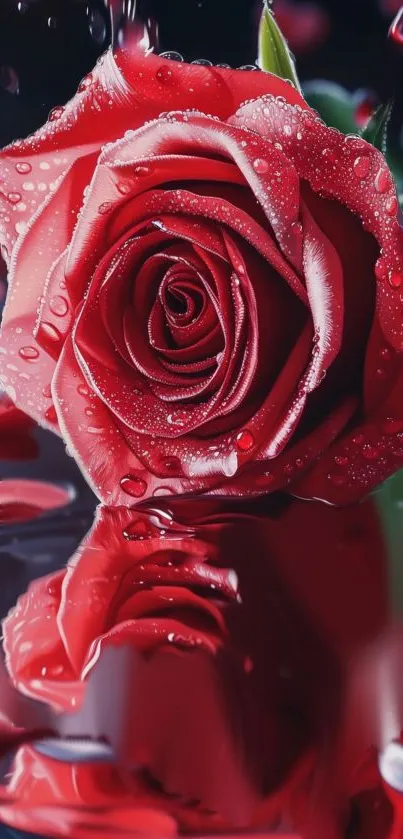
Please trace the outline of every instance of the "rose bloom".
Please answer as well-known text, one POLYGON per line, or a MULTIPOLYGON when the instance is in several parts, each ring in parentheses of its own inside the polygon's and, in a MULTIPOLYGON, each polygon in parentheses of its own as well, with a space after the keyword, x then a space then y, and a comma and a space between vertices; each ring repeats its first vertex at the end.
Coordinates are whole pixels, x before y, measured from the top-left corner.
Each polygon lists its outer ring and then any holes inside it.
MULTIPOLYGON (((339 831, 349 824, 355 789, 349 781, 366 748, 366 733, 341 750, 336 780, 328 749, 337 749, 342 718, 345 665, 378 636, 388 619, 384 547, 372 505, 340 509, 294 501, 290 505, 271 500, 261 515, 227 513, 205 500, 195 512, 183 499, 175 509, 175 517, 162 505, 154 509, 100 508, 93 530, 65 569, 32 583, 3 623, 6 663, 13 685, 25 695, 58 711, 79 712, 89 725, 88 735, 109 740, 116 756, 113 772, 119 801, 129 794, 139 808, 162 810, 176 820, 179 830, 210 833, 259 826, 273 829, 280 823, 311 839, 317 839, 312 823, 312 795, 316 796, 313 811, 339 831), (342 789, 333 809, 323 808, 324 788, 318 777, 332 787, 338 781, 342 789), (127 655, 124 664, 112 660, 119 652, 127 655), (108 655, 112 655, 111 670, 105 669, 108 655), (313 546, 308 537, 315 531, 313 546), (245 564, 245 554, 254 560, 245 564)), ((20 765, 33 765, 35 748, 31 745, 20 750, 8 790, 16 802, 0 815, 8 824, 19 825, 18 801, 44 800, 37 784, 50 788, 70 783, 67 801, 73 807, 71 773, 75 773, 74 757, 69 768, 47 755, 39 755, 40 780, 31 772, 21 774, 20 765)), ((93 767, 80 764, 80 806, 91 809, 105 786, 93 767)), ((32 814, 31 828, 43 833, 43 823, 32 814)), ((355 711, 355 733, 362 714, 355 711)))
POLYGON ((128 505, 134 499, 173 493, 206 493, 246 496, 288 487, 295 495, 343 503, 362 496, 403 464, 402 348, 403 241, 395 186, 382 154, 359 137, 346 137, 324 125, 291 85, 271 74, 180 64, 138 51, 107 52, 67 106, 54 109, 47 124, 33 136, 7 147, 0 156, 0 243, 9 267, 9 289, 0 342, 0 373, 18 402, 42 424, 61 432, 98 496, 107 504, 128 505))

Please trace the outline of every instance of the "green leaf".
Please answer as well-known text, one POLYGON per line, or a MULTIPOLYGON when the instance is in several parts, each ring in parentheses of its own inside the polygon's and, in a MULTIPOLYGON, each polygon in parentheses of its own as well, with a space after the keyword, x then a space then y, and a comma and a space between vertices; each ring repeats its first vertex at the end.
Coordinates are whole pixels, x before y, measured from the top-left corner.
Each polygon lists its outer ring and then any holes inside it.
POLYGON ((300 93, 301 89, 296 70, 294 59, 290 51, 287 43, 274 17, 265 0, 259 28, 259 50, 258 63, 261 69, 274 74, 281 78, 289 80, 300 93))
POLYGON ((384 154, 386 154, 387 146, 387 134, 388 124, 390 119, 393 106, 393 102, 391 101, 379 107, 372 116, 366 126, 361 133, 362 138, 378 149, 384 154))
POLYGON ((342 87, 332 82, 317 80, 304 85, 304 96, 309 105, 318 112, 320 116, 327 125, 337 129, 345 134, 357 133, 357 125, 355 119, 355 104, 352 95, 342 87))

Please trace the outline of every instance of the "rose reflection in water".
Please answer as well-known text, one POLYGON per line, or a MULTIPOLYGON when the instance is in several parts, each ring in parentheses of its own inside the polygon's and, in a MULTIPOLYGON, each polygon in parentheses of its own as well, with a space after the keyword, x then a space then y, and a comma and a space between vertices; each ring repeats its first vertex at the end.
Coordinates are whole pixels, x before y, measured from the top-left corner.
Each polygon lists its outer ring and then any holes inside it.
MULTIPOLYGON (((106 735, 116 754, 117 764, 61 763, 49 757, 49 750, 21 749, 9 787, 18 801, 2 809, 2 818, 16 827, 28 826, 48 835, 64 817, 75 838, 78 817, 95 826, 97 802, 114 809, 110 816, 134 830, 136 815, 128 803, 169 813, 182 828, 209 833, 252 824, 275 827, 284 819, 311 839, 344 839, 352 813, 362 826, 379 797, 382 819, 373 839, 386 839, 390 817, 375 758, 366 756, 374 732, 364 725, 363 704, 357 709, 355 691, 346 706, 350 670, 388 624, 384 550, 372 505, 342 510, 296 502, 272 502, 257 515, 238 515, 221 503, 178 501, 173 519, 163 507, 148 513, 104 510, 81 553, 79 565, 70 567, 63 609, 58 598, 59 574, 54 580, 36 584, 4 628, 13 678, 35 698, 47 698, 66 710, 83 695, 80 674, 90 673, 86 702, 74 728, 57 724, 59 734, 106 735), (98 651, 119 653, 128 642, 134 659, 117 669, 129 679, 112 677, 101 657, 95 667, 98 651), (114 690, 113 702, 129 698, 129 716, 111 704, 110 684, 120 685, 120 698, 114 690), (61 673, 51 676, 50 669, 67 666, 66 648, 75 663, 66 683, 61 673), (31 811, 33 803, 50 806, 45 819, 31 811), (63 812, 55 811, 54 788, 64 800, 63 812), (54 636, 52 627, 55 614, 64 633, 54 636), (80 778, 78 799, 73 779, 80 778), (103 577, 109 584, 101 597, 103 577), (34 649, 23 647, 30 639, 34 649), (312 794, 315 816, 312 823, 312 794)), ((369 839, 361 829, 348 836, 369 839)))

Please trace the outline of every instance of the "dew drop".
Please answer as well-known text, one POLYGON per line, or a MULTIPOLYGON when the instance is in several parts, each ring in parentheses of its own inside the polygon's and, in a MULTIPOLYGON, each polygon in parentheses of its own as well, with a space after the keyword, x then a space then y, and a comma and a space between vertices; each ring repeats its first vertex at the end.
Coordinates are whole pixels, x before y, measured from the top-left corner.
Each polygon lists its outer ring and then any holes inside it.
POLYGON ((134 169, 134 174, 138 177, 144 177, 150 175, 153 170, 151 166, 147 165, 137 165, 134 169))
POLYGON ((57 414, 55 409, 53 405, 47 409, 45 413, 45 417, 47 421, 53 423, 57 422, 57 414))
POLYGON ((128 195, 131 191, 131 186, 129 182, 128 181, 124 182, 123 181, 118 183, 116 187, 119 192, 123 195, 128 195))
POLYGON ((255 171, 259 174, 266 174, 269 168, 269 165, 267 161, 261 158, 256 158, 253 162, 253 167, 255 171))
POLYGON ((374 445, 368 444, 364 444, 362 452, 363 456, 366 460, 371 460, 369 461, 376 460, 379 456, 379 448, 374 445))
POLYGON ((49 114, 48 121, 52 122, 56 121, 60 119, 64 112, 64 107, 60 106, 57 106, 51 110, 49 114))
POLYGON ((161 497, 169 495, 173 495, 175 494, 175 490, 171 487, 167 486, 159 486, 154 489, 153 493, 152 493, 154 497, 161 497))
POLYGON ((113 205, 112 202, 103 202, 100 206, 99 204, 98 210, 99 214, 104 215, 108 214, 112 209, 113 205))
POLYGON ((384 360, 389 360, 391 356, 391 353, 389 348, 385 347, 381 349, 379 353, 380 357, 384 360))
POLYGON ((17 192, 10 192, 7 197, 11 204, 18 204, 21 200, 21 194, 17 192))
POLYGON ((77 391, 81 396, 85 397, 88 397, 90 392, 87 386, 83 384, 81 384, 77 387, 77 391))
POLYGON ((88 426, 87 428, 87 432, 92 435, 100 435, 104 433, 105 429, 102 427, 88 426))
POLYGON ((133 497, 138 498, 143 496, 146 492, 147 488, 147 484, 145 480, 139 476, 137 476, 134 474, 130 474, 123 477, 120 481, 120 485, 123 491, 127 494, 133 497))
POLYGON ((343 456, 339 455, 341 456, 335 456, 334 459, 335 464, 341 467, 345 467, 348 465, 349 461, 347 457, 343 456))
POLYGON ((387 275, 387 267, 385 261, 382 259, 378 259, 375 266, 375 274, 376 278, 380 281, 386 279, 387 275))
POLYGON ((390 274, 389 279, 389 283, 392 288, 397 289, 402 285, 403 279, 403 273, 398 271, 394 271, 390 274))
POLYGON ((19 162, 15 164, 15 166, 16 171, 20 174, 27 174, 32 171, 32 165, 27 162, 19 162))
POLYGON ((248 430, 244 429, 237 435, 236 439, 236 443, 237 447, 240 451, 245 452, 249 451, 253 447, 255 443, 255 439, 252 433, 248 430))
POLYGON ((375 187, 378 193, 383 194, 388 190, 389 184, 389 174, 387 170, 381 168, 378 172, 375 179, 375 187))
POLYGON ((42 322, 39 331, 42 337, 46 338, 55 343, 59 342, 62 338, 61 334, 58 329, 48 322, 42 322))
POLYGON ((42 393, 45 398, 51 398, 52 396, 51 388, 50 384, 44 387, 42 393))
POLYGON ((395 215, 398 209, 398 201, 396 197, 397 196, 392 196, 386 201, 385 208, 387 213, 391 216, 395 215))
POLYGON ((360 156, 355 159, 353 166, 353 170, 356 177, 360 179, 365 179, 369 173, 370 165, 370 161, 369 157, 365 156, 360 156))
POLYGON ((49 16, 47 21, 47 25, 49 29, 53 30, 57 28, 57 18, 53 16, 49 16))
POLYGON ((80 93, 86 90, 90 87, 93 80, 92 75, 93 74, 89 74, 83 78, 78 87, 78 93, 80 93))
POLYGON ((59 295, 55 295, 57 296, 52 297, 49 304, 49 307, 52 313, 58 317, 63 317, 67 314, 68 310, 68 303, 65 297, 59 295))
POLYGON ((210 60, 206 59, 196 59, 191 62, 191 63, 197 65, 205 66, 210 67, 212 66, 212 62, 210 60))
POLYGON ((173 73, 171 68, 163 64, 156 72, 156 77, 159 82, 163 84, 170 83, 173 78, 173 73))
POLYGON ((39 351, 35 347, 29 346, 25 346, 19 349, 19 355, 23 360, 31 362, 37 360, 39 356, 39 351))
POLYGON ((169 414, 167 418, 169 424, 174 425, 182 426, 185 425, 187 419, 187 415, 185 411, 179 411, 174 414, 169 414))

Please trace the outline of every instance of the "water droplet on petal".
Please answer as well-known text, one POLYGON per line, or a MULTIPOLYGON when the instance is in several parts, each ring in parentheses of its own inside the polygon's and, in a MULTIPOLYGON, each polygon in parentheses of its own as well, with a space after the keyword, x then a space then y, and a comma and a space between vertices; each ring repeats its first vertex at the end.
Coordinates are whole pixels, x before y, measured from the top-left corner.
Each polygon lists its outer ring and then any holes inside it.
POLYGON ((139 476, 134 474, 130 474, 123 477, 120 481, 120 485, 123 491, 127 494, 133 497, 138 498, 143 496, 146 492, 147 488, 147 484, 145 480, 139 476))
POLYGON ((392 288, 397 289, 402 285, 403 279, 403 273, 398 271, 394 271, 390 274, 389 279, 389 283, 392 288))
POLYGON ((64 297, 60 295, 55 295, 57 296, 52 297, 49 304, 49 307, 52 313, 58 317, 63 317, 67 314, 69 306, 67 301, 64 297))
POLYGON ((52 324, 48 322, 42 322, 39 329, 39 334, 53 342, 59 342, 62 338, 61 334, 57 328, 52 324))
POLYGON ((169 424, 181 426, 185 425, 187 419, 187 415, 185 411, 178 411, 174 414, 169 414, 167 418, 169 424))
POLYGON ((138 177, 144 177, 150 175, 154 168, 148 165, 137 165, 134 169, 134 174, 138 177))
POLYGON ((161 487, 156 487, 152 493, 154 497, 161 497, 175 494, 175 490, 171 487, 167 486, 159 486, 161 487))
POLYGON ((375 269, 375 274, 376 278, 380 281, 386 279, 388 272, 386 262, 381 258, 376 262, 375 269))
POLYGON ((269 165, 267 161, 261 158, 256 158, 253 162, 253 167, 255 171, 259 174, 266 174, 269 168, 269 165))
POLYGON ((362 454, 365 459, 370 461, 375 460, 379 457, 379 448, 376 446, 368 443, 363 446, 362 454))
POLYGON ((170 83, 173 79, 173 72, 171 68, 163 64, 156 72, 156 77, 159 82, 163 84, 170 83))
POLYGON ((113 206, 112 202, 103 202, 98 208, 98 210, 99 214, 103 215, 107 214, 111 211, 113 206))
POLYGON ((44 387, 42 393, 45 398, 51 398, 52 396, 51 388, 50 384, 44 387))
POLYGON ((236 443, 237 447, 240 451, 245 452, 249 451, 255 444, 255 439, 252 433, 248 430, 244 429, 237 435, 236 439, 236 443))
POLYGON ((206 59, 196 59, 191 62, 191 63, 197 65, 212 67, 212 63, 210 60, 206 59))
POLYGON ((123 195, 129 194, 131 191, 131 185, 129 181, 123 182, 124 181, 117 183, 117 190, 123 195))
POLYGON ((57 414, 54 406, 52 405, 47 409, 45 413, 45 417, 47 421, 53 423, 57 422, 57 414))
POLYGON ((388 215, 392 216, 396 214, 399 206, 398 203, 396 196, 392 196, 387 200, 385 205, 386 211, 388 215))
POLYGON ((27 162, 19 162, 15 164, 15 166, 16 171, 20 174, 27 174, 32 171, 32 165, 27 162))
POLYGON ((92 435, 100 435, 104 433, 105 429, 102 427, 88 426, 87 428, 87 432, 92 435))
POLYGON ((348 458, 345 456, 340 455, 334 457, 334 461, 338 466, 343 467, 347 466, 349 462, 348 458))
POLYGON ((356 177, 360 179, 365 179, 369 173, 370 165, 370 160, 368 156, 358 156, 354 162, 353 166, 353 170, 356 177))
POLYGON ((77 387, 77 391, 81 396, 85 397, 89 396, 90 391, 89 390, 87 386, 83 384, 81 384, 77 387))
POLYGON ((26 361, 32 362, 37 360, 39 356, 39 351, 35 347, 31 346, 25 346, 19 349, 19 353, 20 357, 26 361))
POLYGON ((78 87, 78 93, 80 93, 86 90, 91 86, 93 79, 92 74, 89 74, 83 78, 78 87))
POLYGON ((381 168, 378 172, 375 179, 375 187, 378 193, 382 194, 386 192, 388 189, 390 181, 388 170, 381 168))
POLYGON ((48 121, 51 122, 56 121, 60 119, 64 112, 64 107, 60 106, 57 106, 51 110, 49 114, 48 121))
POLYGON ((18 204, 21 200, 22 195, 18 192, 10 192, 7 197, 11 204, 18 204))

